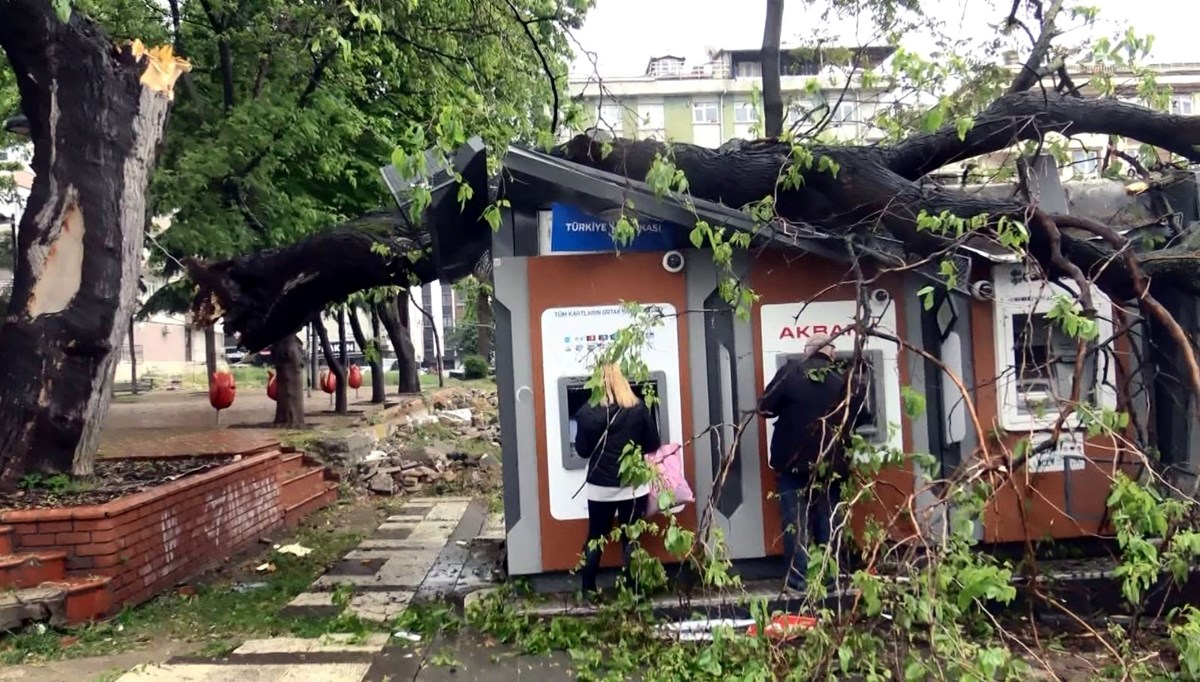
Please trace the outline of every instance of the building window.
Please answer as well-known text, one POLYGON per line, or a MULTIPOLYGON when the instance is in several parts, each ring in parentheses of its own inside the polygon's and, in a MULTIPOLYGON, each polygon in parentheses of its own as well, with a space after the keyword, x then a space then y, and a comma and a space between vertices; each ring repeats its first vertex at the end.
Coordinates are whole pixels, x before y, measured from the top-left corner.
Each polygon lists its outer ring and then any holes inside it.
POLYGON ((656 77, 663 76, 677 76, 682 73, 684 62, 682 59, 672 58, 660 58, 652 60, 648 70, 650 76, 656 77))
POLYGON ((1071 155, 1071 166, 1075 174, 1088 177, 1094 176, 1098 173, 1100 160, 1098 153, 1090 150, 1072 150, 1071 155))
POLYGON ((758 122, 758 112, 757 108, 753 102, 740 102, 735 104, 734 111, 734 119, 736 124, 752 124, 758 122))
POLYGON ((761 78, 762 74, 761 62, 751 61, 742 61, 735 64, 735 78, 761 78))
POLYGON ((702 102, 694 102, 692 107, 693 121, 694 124, 715 124, 719 123, 719 115, 718 106, 715 101, 706 101, 702 102))
POLYGON ((1177 95, 1172 97, 1170 105, 1171 114, 1188 116, 1193 115, 1193 99, 1190 93, 1185 95, 1177 95))
POLYGON ((851 95, 847 94, 839 101, 835 98, 831 103, 834 107, 832 120, 835 125, 855 123, 857 118, 857 103, 853 99, 851 95))
POLYGON ((638 129, 639 137, 643 139, 652 138, 661 141, 665 140, 665 118, 664 107, 662 103, 638 103, 638 129))
POLYGON ((622 111, 620 105, 616 104, 604 104, 599 107, 597 128, 610 128, 616 130, 622 129, 622 111))

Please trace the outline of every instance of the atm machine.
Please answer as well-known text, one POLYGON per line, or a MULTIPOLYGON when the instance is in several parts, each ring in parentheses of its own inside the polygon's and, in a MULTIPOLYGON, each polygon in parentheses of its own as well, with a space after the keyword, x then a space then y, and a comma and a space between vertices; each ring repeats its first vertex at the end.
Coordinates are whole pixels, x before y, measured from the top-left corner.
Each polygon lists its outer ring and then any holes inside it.
MULTIPOLYGON (((598 355, 617 332, 631 324, 632 319, 623 307, 616 305, 546 309, 542 315, 542 349, 557 351, 544 353, 543 388, 546 397, 545 434, 547 453, 547 490, 551 518, 556 521, 587 519, 587 501, 581 490, 585 482, 587 461, 574 451, 574 414, 591 399, 591 390, 585 386, 598 355)), ((650 332, 641 356, 650 371, 648 379, 641 382, 631 382, 639 396, 651 391, 656 396, 653 410, 663 442, 682 442, 684 436, 680 411, 679 348, 675 308, 667 304, 656 304, 662 315, 662 324, 650 332)))
MULTIPOLYGON (((821 333, 835 335, 843 328, 853 324, 857 303, 852 300, 762 305, 761 321, 763 386, 768 385, 775 375, 789 360, 803 356, 804 346, 813 335, 821 333)), ((857 429, 872 445, 902 450, 899 348, 895 343, 870 335, 864 343, 863 358, 866 365, 868 391, 867 400, 872 420, 857 429)), ((881 293, 871 297, 871 317, 878 328, 896 335, 896 312, 890 296, 881 293)), ((852 332, 835 336, 834 343, 836 359, 849 360, 854 354, 855 336, 852 332)), ((767 422, 766 443, 770 442, 774 420, 767 422)))

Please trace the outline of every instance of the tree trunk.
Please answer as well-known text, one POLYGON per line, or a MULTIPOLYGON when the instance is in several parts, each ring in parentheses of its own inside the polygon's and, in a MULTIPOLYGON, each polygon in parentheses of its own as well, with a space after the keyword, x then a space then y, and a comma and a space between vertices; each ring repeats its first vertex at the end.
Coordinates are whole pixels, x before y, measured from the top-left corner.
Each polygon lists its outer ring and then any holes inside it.
POLYGON ((317 350, 319 343, 318 337, 316 331, 316 325, 310 323, 307 327, 307 332, 309 340, 308 353, 308 389, 311 395, 312 390, 317 390, 318 371, 317 350))
POLYGON ((379 371, 373 374, 372 381, 372 403, 382 403, 386 401, 386 378, 385 374, 387 366, 382 353, 382 331, 378 314, 374 306, 370 306, 370 310, 372 330, 372 338, 379 355, 379 371))
POLYGON ((362 351, 370 367, 372 382, 372 393, 371 404, 378 404, 384 402, 385 396, 382 382, 383 366, 381 354, 377 339, 375 339, 374 348, 369 352, 368 340, 365 335, 358 314, 358 308, 351 308, 349 316, 349 322, 352 333, 357 345, 362 351))
POLYGON ((209 383, 211 384, 212 378, 218 370, 218 358, 215 331, 215 327, 210 324, 204 327, 205 364, 209 383))
POLYGON ((381 302, 376 305, 376 310, 396 352, 399 377, 398 382, 398 392, 402 395, 420 394, 421 390, 418 367, 415 356, 415 348, 412 342, 408 322, 407 293, 399 295, 395 300, 381 302))
POLYGON ((0 338, 0 478, 9 484, 31 471, 91 476, 101 428, 110 404, 114 369, 136 302, 146 216, 146 189, 168 111, 170 82, 140 82, 147 58, 135 58, 128 47, 118 49, 90 22, 76 12, 67 24, 60 21, 47 0, 0 0, 0 43, 16 76, 35 151, 32 163, 35 179, 18 233, 20 252, 9 307, 0 338))
POLYGON ((780 58, 780 47, 784 4, 784 0, 766 0, 766 15, 760 60, 762 76, 762 91, 764 114, 764 137, 777 138, 782 135, 784 118, 784 104, 781 91, 780 58))
POLYGON ((336 378, 337 386, 335 393, 335 412, 342 415, 348 411, 345 389, 346 377, 345 365, 340 362, 331 345, 324 325, 318 317, 316 328, 322 350, 327 366, 336 378))
POLYGON ((436 355, 434 365, 435 370, 437 374, 437 380, 439 388, 444 387, 444 378, 443 355, 441 340, 441 336, 438 332, 434 319, 430 312, 417 303, 410 288, 408 293, 409 297, 413 304, 422 314, 426 321, 430 326, 433 335, 436 355))
MULTIPOLYGON (((338 352, 339 362, 344 371, 348 371, 349 364, 346 343, 346 335, 345 306, 339 306, 337 315, 339 347, 338 352)), ((348 382, 340 381, 337 388, 336 404, 339 406, 338 413, 344 413, 346 410, 342 407, 348 403, 348 382)))
POLYGON ((129 321, 128 338, 128 348, 130 356, 131 372, 131 389, 133 396, 139 393, 138 385, 135 336, 135 318, 131 316, 129 321))
POLYGON ((301 343, 294 333, 286 336, 280 341, 272 345, 271 354, 274 365, 277 394, 274 425, 293 428, 299 428, 305 426, 305 406, 304 375, 305 353, 301 343))
POLYGON ((486 289, 481 285, 477 293, 477 297, 475 305, 477 333, 476 350, 477 354, 490 362, 492 349, 492 332, 493 326, 491 302, 491 298, 486 289))

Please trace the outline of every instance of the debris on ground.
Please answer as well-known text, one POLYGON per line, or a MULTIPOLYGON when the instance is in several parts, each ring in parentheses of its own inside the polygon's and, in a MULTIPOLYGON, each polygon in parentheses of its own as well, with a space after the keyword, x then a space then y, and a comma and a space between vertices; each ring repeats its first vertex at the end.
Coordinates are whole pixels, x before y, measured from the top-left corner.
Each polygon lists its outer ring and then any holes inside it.
POLYGON ((475 490, 487 488, 498 479, 497 473, 500 469, 498 401, 494 390, 456 388, 439 390, 428 399, 430 411, 425 420, 413 420, 398 429, 388 440, 378 443, 369 455, 355 468, 349 479, 360 487, 374 494, 384 496, 417 493, 431 486, 445 487, 450 486, 475 490))
POLYGON ((296 543, 281 546, 277 546, 276 549, 280 554, 288 554, 300 557, 306 556, 314 550, 296 543))

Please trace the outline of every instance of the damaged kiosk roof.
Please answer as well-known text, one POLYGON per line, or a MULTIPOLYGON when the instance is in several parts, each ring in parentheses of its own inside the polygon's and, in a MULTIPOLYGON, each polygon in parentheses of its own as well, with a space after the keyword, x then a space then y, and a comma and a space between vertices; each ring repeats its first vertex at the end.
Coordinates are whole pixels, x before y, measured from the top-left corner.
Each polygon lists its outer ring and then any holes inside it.
MULTIPOLYGON (((715 226, 723 226, 751 233, 758 244, 783 248, 798 249, 838 262, 849 262, 842 237, 828 234, 810 225, 778 221, 766 226, 757 225, 747 212, 718 203, 692 197, 689 206, 670 196, 659 196, 645 183, 539 152, 510 147, 505 158, 502 185, 503 195, 515 204, 543 206, 556 202, 568 203, 595 216, 610 216, 631 204, 630 210, 636 217, 690 226, 699 218, 715 226)), ((895 265, 905 262, 903 244, 871 237, 871 244, 858 243, 856 247, 863 254, 878 261, 895 265)), ((946 283, 934 264, 926 264, 915 271, 944 287, 946 283)), ((970 293, 962 284, 953 289, 966 296, 970 293)))

